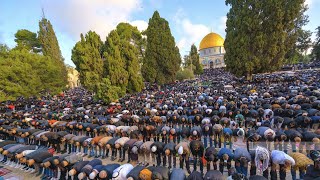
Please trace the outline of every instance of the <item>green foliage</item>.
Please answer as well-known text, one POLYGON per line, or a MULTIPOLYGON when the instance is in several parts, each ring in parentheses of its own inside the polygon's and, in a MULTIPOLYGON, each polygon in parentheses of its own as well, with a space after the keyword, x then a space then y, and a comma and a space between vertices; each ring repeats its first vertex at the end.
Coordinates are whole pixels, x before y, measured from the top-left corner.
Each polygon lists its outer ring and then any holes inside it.
POLYGON ((8 46, 4 44, 0 44, 0 56, 3 56, 9 52, 9 47, 8 46))
POLYGON ((25 49, 29 51, 31 50, 34 52, 38 52, 42 51, 40 49, 41 45, 37 37, 37 34, 28 30, 24 29, 20 29, 22 30, 18 30, 15 34, 15 42, 17 43, 16 48, 17 49, 25 49))
POLYGON ((301 29, 298 36, 297 40, 296 47, 300 54, 306 54, 307 51, 310 47, 312 42, 311 39, 312 32, 311 31, 303 30, 301 29))
POLYGON ((121 57, 125 62, 125 68, 128 74, 128 80, 127 91, 128 93, 139 92, 143 89, 144 85, 139 62, 139 57, 142 57, 141 50, 142 48, 143 50, 143 40, 141 34, 136 27, 134 27, 127 23, 120 23, 117 27, 117 33, 118 33, 120 37, 121 49, 121 57))
POLYGON ((58 71, 56 72, 60 78, 56 81, 58 81, 57 84, 59 87, 64 87, 68 84, 67 77, 67 71, 66 67, 64 63, 64 60, 61 54, 60 48, 55 33, 51 24, 50 21, 43 17, 39 23, 38 39, 41 45, 42 54, 51 58, 51 59, 56 66, 58 71))
POLYGON ((141 34, 136 27, 134 27, 127 23, 120 23, 117 27, 117 29, 110 32, 104 44, 96 33, 91 31, 87 33, 85 37, 81 34, 81 40, 77 42, 72 51, 72 60, 76 66, 77 71, 80 73, 80 80, 82 85, 91 91, 96 93, 96 98, 100 98, 107 102, 121 97, 127 93, 139 92, 144 88, 143 79, 140 70, 139 58, 142 58, 142 52, 144 41, 141 34), (112 86, 107 88, 106 86, 112 86))
POLYGON ((320 26, 316 28, 317 32, 316 33, 316 39, 314 43, 314 46, 312 51, 312 55, 313 59, 317 60, 318 62, 320 59, 320 26))
POLYGON ((109 103, 118 99, 123 95, 119 94, 120 92, 121 94, 121 88, 116 86, 112 86, 110 80, 107 78, 102 78, 101 82, 98 83, 97 88, 97 93, 95 97, 95 98, 100 99, 107 103, 109 103))
POLYGON ((182 69, 179 70, 176 75, 176 79, 180 81, 182 81, 186 79, 193 79, 194 77, 194 75, 190 68, 186 68, 182 70, 182 69))
MULTIPOLYGON (((191 49, 190 51, 188 60, 192 62, 194 69, 193 67, 194 74, 195 74, 199 75, 203 73, 203 68, 201 64, 200 64, 198 51, 196 46, 193 44, 192 43, 191 49)), ((191 63, 189 62, 188 62, 189 64, 191 63)))
POLYGON ((169 83, 174 81, 176 77, 176 72, 180 69, 181 59, 178 47, 175 44, 174 38, 171 33, 168 22, 163 18, 160 17, 159 12, 155 11, 151 19, 149 19, 148 28, 145 33, 147 36, 147 42, 145 56, 143 61, 142 70, 142 74, 145 80, 152 83, 156 82, 157 84, 162 85, 166 83, 169 83))
POLYGON ((78 42, 76 44, 72 50, 72 60, 76 66, 76 70, 80 73, 80 81, 83 86, 92 92, 96 92, 97 85, 101 80, 103 76, 104 69, 103 68, 103 64, 102 53, 103 43, 101 40, 99 35, 92 31, 89 31, 84 37, 81 33, 81 40, 78 42))
POLYGON ((7 99, 13 100, 19 96, 29 97, 32 96, 37 96, 41 91, 45 90, 49 91, 53 94, 57 94, 63 90, 57 83, 60 77, 56 73, 58 69, 49 57, 37 54, 31 53, 25 49, 19 50, 15 49, 0 55, 0 96, 0 101, 9 100, 7 99))
POLYGON ((253 73, 268 72, 274 71, 280 68, 285 61, 285 56, 294 46, 297 41, 298 31, 301 27, 304 21, 305 16, 303 14, 305 11, 304 0, 293 0, 289 1, 285 0, 272 0, 268 1, 252 0, 226 0, 226 4, 232 7, 227 15, 228 19, 227 20, 226 39, 224 45, 226 50, 225 61, 227 69, 238 76, 246 75, 249 80, 251 78, 253 73))
POLYGON ((116 30, 112 30, 109 34, 107 38, 105 46, 106 46, 106 51, 104 52, 105 62, 105 73, 107 77, 110 81, 112 86, 115 86, 120 87, 121 91, 120 94, 121 96, 125 94, 128 83, 128 73, 126 70, 126 64, 125 60, 121 57, 121 52, 120 47, 121 49, 121 44, 119 36, 116 30))

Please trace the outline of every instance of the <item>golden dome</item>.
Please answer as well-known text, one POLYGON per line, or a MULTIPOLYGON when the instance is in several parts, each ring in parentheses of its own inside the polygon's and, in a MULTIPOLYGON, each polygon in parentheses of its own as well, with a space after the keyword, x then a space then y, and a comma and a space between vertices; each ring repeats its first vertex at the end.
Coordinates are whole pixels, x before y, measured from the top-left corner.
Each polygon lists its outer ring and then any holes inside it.
POLYGON ((199 50, 213 47, 217 47, 224 46, 224 39, 218 34, 214 33, 210 33, 208 34, 202 39, 200 43, 199 50))

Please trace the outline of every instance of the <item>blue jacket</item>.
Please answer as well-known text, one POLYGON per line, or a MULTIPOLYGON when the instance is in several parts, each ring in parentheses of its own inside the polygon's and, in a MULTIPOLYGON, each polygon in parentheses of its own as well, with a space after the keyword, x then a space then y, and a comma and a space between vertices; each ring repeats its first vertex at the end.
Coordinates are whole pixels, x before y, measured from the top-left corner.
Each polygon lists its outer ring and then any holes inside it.
POLYGON ((225 148, 221 148, 220 151, 219 151, 217 156, 219 157, 217 158, 222 158, 224 154, 227 154, 229 157, 229 159, 233 159, 234 154, 233 153, 231 150, 232 149, 225 148))

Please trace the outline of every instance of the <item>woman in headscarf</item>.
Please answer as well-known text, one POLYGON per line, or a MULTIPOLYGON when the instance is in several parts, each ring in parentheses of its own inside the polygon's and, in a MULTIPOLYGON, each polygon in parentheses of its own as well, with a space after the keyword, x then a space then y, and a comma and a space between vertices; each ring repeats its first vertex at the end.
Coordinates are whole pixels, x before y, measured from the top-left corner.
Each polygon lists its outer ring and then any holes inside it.
POLYGON ((257 174, 258 175, 262 175, 266 178, 268 178, 269 174, 268 170, 270 159, 270 154, 269 150, 263 147, 259 146, 257 146, 255 150, 251 151, 252 153, 251 152, 252 161, 250 169, 250 176, 257 174))

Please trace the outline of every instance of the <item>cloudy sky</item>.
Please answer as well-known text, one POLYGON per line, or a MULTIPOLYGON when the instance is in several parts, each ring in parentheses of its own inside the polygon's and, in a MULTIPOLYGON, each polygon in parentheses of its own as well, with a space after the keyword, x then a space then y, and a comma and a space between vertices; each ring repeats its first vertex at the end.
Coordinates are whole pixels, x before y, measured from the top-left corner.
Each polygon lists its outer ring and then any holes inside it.
MULTIPOLYGON (((15 47, 14 36, 15 32, 19 29, 27 29, 34 32, 38 32, 38 23, 42 16, 42 8, 44 9, 45 15, 52 23, 57 36, 62 53, 66 61, 66 63, 73 66, 71 59, 71 50, 80 37, 80 33, 85 33, 92 29, 102 36, 103 41, 110 31, 115 28, 119 22, 128 22, 142 30, 146 29, 148 21, 155 10, 159 11, 160 15, 168 20, 173 35, 182 55, 186 54, 194 42, 198 47, 202 38, 211 31, 219 34, 224 37, 225 35, 225 29, 226 15, 229 9, 225 4, 225 0, 199 0, 195 1, 187 0, 1 0, 0 9, 0 43, 6 44, 10 47, 15 47)), ((306 28, 314 32, 316 27, 320 25, 319 16, 320 18, 320 0, 305 0, 309 7, 308 13, 310 21, 306 28)))

